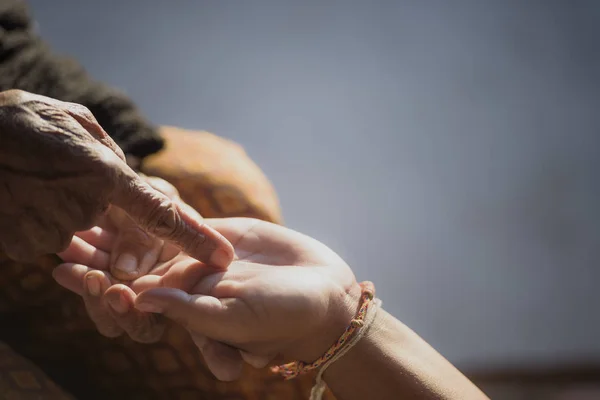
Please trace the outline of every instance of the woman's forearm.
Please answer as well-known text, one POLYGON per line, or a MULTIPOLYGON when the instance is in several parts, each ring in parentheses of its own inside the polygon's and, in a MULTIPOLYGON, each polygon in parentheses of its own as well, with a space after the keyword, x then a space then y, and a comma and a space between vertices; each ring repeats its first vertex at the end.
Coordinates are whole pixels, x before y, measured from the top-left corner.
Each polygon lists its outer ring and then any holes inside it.
POLYGON ((379 310, 375 320, 366 335, 344 356, 328 368, 324 375, 325 381, 339 400, 354 400, 371 398, 384 400, 389 399, 414 399, 475 400, 488 399, 483 393, 443 357, 405 325, 383 310, 379 310))

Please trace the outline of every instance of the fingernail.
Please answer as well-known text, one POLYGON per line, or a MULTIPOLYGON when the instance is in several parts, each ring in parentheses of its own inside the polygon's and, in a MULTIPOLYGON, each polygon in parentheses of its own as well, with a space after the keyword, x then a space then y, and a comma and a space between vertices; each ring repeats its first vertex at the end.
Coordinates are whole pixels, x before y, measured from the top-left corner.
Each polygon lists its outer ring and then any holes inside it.
POLYGON ((159 255, 153 252, 147 252, 142 258, 139 268, 142 270, 149 270, 157 263, 159 255))
POLYGON ((119 295, 118 299, 111 300, 110 299, 109 304, 114 311, 119 314, 123 314, 127 313, 129 309, 129 305, 128 303, 123 296, 124 295, 119 295))
POLYGON ((213 253, 210 260, 213 265, 222 268, 226 268, 229 264, 231 260, 229 253, 222 249, 218 249, 213 252, 213 253))
POLYGON ((133 255, 128 253, 126 253, 119 256, 115 264, 115 269, 119 270, 123 272, 131 275, 135 274, 138 268, 138 262, 137 258, 133 255))
POLYGON ((88 293, 92 296, 96 297, 100 295, 100 283, 97 277, 93 276, 88 276, 86 279, 86 284, 88 293))
POLYGON ((161 313, 163 312, 163 308, 158 305, 151 303, 144 302, 140 303, 137 303, 134 307, 140 311, 154 313, 161 313))

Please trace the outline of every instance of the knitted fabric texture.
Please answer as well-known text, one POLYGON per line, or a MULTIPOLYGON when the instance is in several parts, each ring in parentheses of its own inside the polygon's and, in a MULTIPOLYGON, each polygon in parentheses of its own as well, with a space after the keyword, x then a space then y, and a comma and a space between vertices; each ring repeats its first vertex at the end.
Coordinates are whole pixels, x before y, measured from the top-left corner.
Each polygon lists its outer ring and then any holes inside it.
POLYGON ((163 141, 154 128, 142 115, 130 99, 115 89, 94 80, 87 74, 82 66, 74 60, 55 54, 34 31, 34 27, 25 2, 20 0, 0 0, 0 91, 11 89, 18 89, 54 98, 63 101, 78 103, 88 107, 100 124, 123 150, 127 154, 142 158, 161 149, 163 145, 163 141))

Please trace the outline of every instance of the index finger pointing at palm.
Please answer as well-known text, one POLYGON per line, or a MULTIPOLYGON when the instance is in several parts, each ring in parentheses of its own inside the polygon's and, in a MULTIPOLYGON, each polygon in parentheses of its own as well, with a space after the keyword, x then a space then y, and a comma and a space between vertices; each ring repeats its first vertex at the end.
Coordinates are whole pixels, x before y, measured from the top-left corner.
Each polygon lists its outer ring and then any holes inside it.
POLYGON ((111 203, 123 209, 144 229, 160 238, 174 243, 190 256, 198 260, 223 269, 227 268, 233 258, 233 247, 223 236, 214 229, 205 224, 200 216, 188 207, 183 206, 179 203, 170 199, 165 195, 154 189, 144 181, 130 168, 115 155, 108 155, 116 165, 115 190, 111 199, 111 203))

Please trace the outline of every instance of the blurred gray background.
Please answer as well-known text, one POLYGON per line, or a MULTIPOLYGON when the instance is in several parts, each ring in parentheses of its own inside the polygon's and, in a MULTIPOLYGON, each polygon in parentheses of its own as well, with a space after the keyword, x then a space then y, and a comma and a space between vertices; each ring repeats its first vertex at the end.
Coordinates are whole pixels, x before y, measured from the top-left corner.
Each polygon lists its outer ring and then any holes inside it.
POLYGON ((272 180, 279 192, 287 225, 323 240, 346 259, 360 279, 374 280, 386 308, 462 368, 514 365, 543 365, 600 360, 600 292, 596 286, 600 275, 600 114, 600 1, 415 0, 397 1, 134 1, 30 0, 41 34, 57 49, 80 60, 96 78, 126 90, 153 122, 211 131, 241 143, 272 180))

